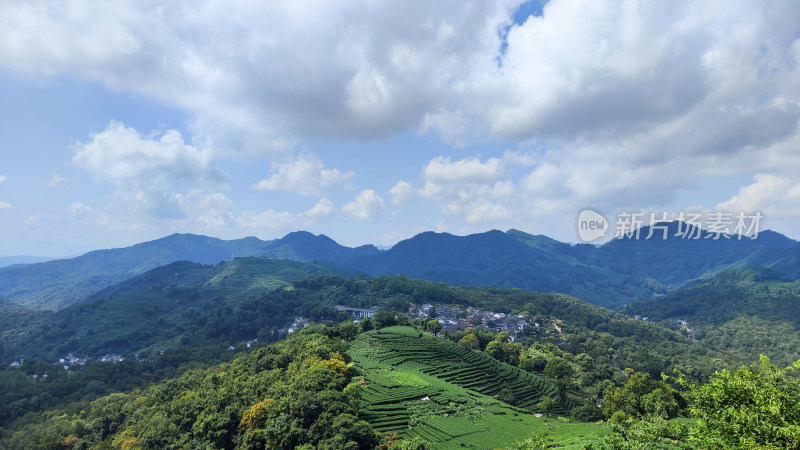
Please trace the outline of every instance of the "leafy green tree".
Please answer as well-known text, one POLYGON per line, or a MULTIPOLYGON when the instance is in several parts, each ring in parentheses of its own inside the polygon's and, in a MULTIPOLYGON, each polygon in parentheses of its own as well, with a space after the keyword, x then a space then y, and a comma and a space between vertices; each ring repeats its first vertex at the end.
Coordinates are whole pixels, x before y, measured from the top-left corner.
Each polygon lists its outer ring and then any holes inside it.
POLYGON ((436 335, 441 331, 442 327, 440 322, 436 320, 431 320, 427 322, 426 326, 427 330, 431 332, 432 334, 436 335))
POLYGON ((641 418, 626 418, 617 423, 611 423, 612 432, 597 447, 602 449, 625 450, 665 450, 682 448, 678 441, 687 435, 686 427, 680 424, 671 422, 659 415, 648 415, 641 418))
POLYGON ((520 359, 520 368, 529 372, 534 373, 542 373, 546 366, 548 359, 544 355, 540 354, 536 354, 532 356, 523 355, 520 359))
POLYGON ((544 396, 538 405, 539 410, 546 416, 547 416, 552 412, 556 405, 556 403, 553 399, 548 396, 544 396))
POLYGON ((663 381, 653 381, 647 373, 628 370, 628 378, 626 384, 621 388, 608 385, 603 394, 603 414, 608 417, 618 416, 617 422, 629 417, 639 417, 649 414, 659 415, 665 418, 672 418, 676 417, 680 409, 685 406, 685 400, 673 387, 663 381))
POLYGON ((565 359, 558 357, 553 357, 547 361, 543 372, 546 377, 553 379, 570 378, 574 373, 572 366, 565 359))
POLYGON ((790 375, 800 370, 800 360, 785 368, 779 368, 772 364, 768 357, 761 355, 760 365, 745 366, 733 371, 722 370, 716 373, 706 384, 700 385, 693 384, 684 377, 679 377, 679 382, 689 389, 693 404, 690 411, 699 419, 688 441, 694 446, 705 448, 800 448, 800 380, 790 375))
POLYGON ((470 333, 463 336, 458 342, 459 345, 466 349, 471 350, 480 350, 480 344, 476 336, 470 333))
POLYGON ((518 344, 510 342, 502 342, 494 340, 488 343, 484 352, 490 356, 498 360, 514 366, 519 365, 519 360, 522 347, 518 344))

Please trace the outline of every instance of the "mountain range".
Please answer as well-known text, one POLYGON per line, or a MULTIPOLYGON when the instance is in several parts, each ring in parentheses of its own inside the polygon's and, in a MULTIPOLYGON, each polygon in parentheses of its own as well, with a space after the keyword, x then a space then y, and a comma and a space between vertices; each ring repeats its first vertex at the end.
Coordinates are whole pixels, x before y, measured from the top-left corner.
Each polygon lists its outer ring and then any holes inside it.
POLYGON ((685 224, 670 222, 663 240, 660 229, 648 240, 649 227, 642 227, 640 235, 617 238, 601 246, 563 243, 542 235, 532 235, 518 230, 492 231, 464 236, 443 233, 425 232, 400 242, 388 250, 380 250, 372 244, 354 248, 343 246, 326 236, 301 231, 290 233, 280 239, 264 241, 254 237, 231 240, 188 234, 178 234, 124 248, 94 251, 75 258, 0 268, 0 294, 15 303, 37 309, 57 309, 83 301, 100 290, 160 266, 182 260, 211 265, 237 257, 248 256, 308 262, 329 261, 369 276, 397 274, 454 285, 515 288, 543 292, 558 291, 601 306, 613 307, 671 292, 708 278, 730 268, 750 266, 768 267, 788 280, 800 279, 800 243, 773 231, 762 231, 756 239, 719 238, 703 230, 697 230, 698 239, 685 239, 675 235, 685 224))

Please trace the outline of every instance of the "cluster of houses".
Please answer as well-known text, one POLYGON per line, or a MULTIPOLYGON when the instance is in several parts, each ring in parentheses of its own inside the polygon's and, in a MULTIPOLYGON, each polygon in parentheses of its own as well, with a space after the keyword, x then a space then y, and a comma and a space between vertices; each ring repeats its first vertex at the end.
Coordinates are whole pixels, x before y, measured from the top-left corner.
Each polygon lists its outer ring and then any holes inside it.
POLYGON ((409 309, 408 314, 410 319, 423 319, 434 318, 440 322, 442 329, 450 331, 470 328, 479 328, 492 331, 511 331, 513 340, 516 334, 528 331, 538 331, 541 326, 538 322, 531 322, 530 316, 522 314, 518 315, 479 310, 472 307, 463 308, 457 305, 453 306, 443 305, 436 307, 430 304, 425 304, 420 306, 412 305, 409 309))
POLYGON ((312 324, 313 322, 310 318, 297 317, 294 321, 292 325, 288 328, 287 333, 292 333, 300 330, 312 324))
MULTIPOLYGON (((689 337, 693 336, 695 330, 693 326, 691 326, 687 320, 678 318, 668 318, 664 321, 671 323, 677 330, 684 329, 689 337)), ((634 315, 633 319, 649 322, 650 318, 646 316, 634 315)))
POLYGON ((70 353, 63 358, 60 358, 58 362, 62 366, 64 370, 69 370, 73 366, 81 366, 85 365, 87 361, 92 359, 88 357, 82 358, 77 357, 71 353, 70 353))
MULTIPOLYGON (((76 366, 84 366, 89 361, 94 358, 88 357, 80 358, 71 353, 59 359, 55 364, 67 371, 76 366)), ((99 361, 117 363, 125 360, 126 358, 122 356, 114 354, 107 354, 96 359, 99 361)), ((20 359, 12 362, 9 367, 16 368, 21 367, 24 362, 24 359, 20 359)), ((30 375, 34 378, 38 378, 40 375, 30 375)), ((45 374, 41 377, 46 378, 48 374, 45 374)))
MULTIPOLYGON (((435 307, 431 304, 425 304, 420 306, 410 305, 408 312, 409 320, 434 318, 440 322, 442 329, 448 331, 461 330, 469 328, 478 328, 496 332, 510 331, 512 341, 519 333, 534 332, 540 330, 541 324, 537 322, 532 322, 530 316, 522 314, 518 315, 479 310, 472 307, 463 308, 457 305, 442 305, 435 307)), ((340 305, 335 305, 336 311, 349 313, 354 321, 372 317, 378 312, 378 307, 374 306, 368 309, 348 307, 340 305)), ((291 333, 297 331, 313 323, 309 318, 298 317, 285 332, 291 333)))
POLYGON ((125 360, 126 359, 122 356, 114 354, 109 354, 102 356, 99 360, 102 362, 113 362, 115 363, 120 362, 125 360))
POLYGON ((335 305, 334 307, 336 311, 342 312, 346 312, 350 314, 352 318, 358 320, 366 318, 370 318, 375 315, 378 311, 378 307, 374 305, 371 309, 356 308, 348 307, 340 305, 335 305))

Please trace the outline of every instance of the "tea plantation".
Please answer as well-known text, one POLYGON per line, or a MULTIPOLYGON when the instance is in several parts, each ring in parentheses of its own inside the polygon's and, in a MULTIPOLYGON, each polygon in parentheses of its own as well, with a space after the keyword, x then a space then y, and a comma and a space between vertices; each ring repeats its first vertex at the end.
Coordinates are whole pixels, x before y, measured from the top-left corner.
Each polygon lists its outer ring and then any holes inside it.
MULTIPOLYGON (((396 434, 409 439, 418 436, 441 448, 496 448, 510 446, 532 436, 543 436, 548 441, 567 447, 573 445, 579 448, 607 433, 607 428, 594 424, 569 423, 554 417, 536 417, 542 396, 555 396, 555 387, 547 380, 496 360, 482 353, 465 349, 453 343, 407 327, 397 326, 360 334, 348 351, 357 369, 363 374, 364 398, 369 405, 361 413, 379 432, 396 434), (501 393, 512 405, 493 398, 501 393)), ((568 409, 581 405, 570 397, 564 405, 557 405, 552 415, 567 415, 568 409)))

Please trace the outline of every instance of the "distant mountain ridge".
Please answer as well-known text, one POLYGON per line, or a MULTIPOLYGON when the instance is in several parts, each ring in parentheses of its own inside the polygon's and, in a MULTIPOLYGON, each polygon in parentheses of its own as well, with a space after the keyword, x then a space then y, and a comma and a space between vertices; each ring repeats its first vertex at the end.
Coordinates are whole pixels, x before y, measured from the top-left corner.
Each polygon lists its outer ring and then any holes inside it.
POLYGON ((667 239, 662 239, 662 229, 656 229, 649 240, 650 227, 641 227, 638 240, 634 236, 615 239, 599 247, 587 244, 570 245, 542 235, 533 235, 517 230, 503 232, 495 230, 464 236, 443 233, 425 232, 400 242, 388 250, 380 250, 372 244, 354 248, 343 246, 326 236, 302 231, 290 233, 280 239, 265 241, 252 237, 228 241, 205 236, 177 234, 125 248, 94 251, 76 258, 19 266, 0 268, 0 294, 18 304, 41 309, 57 309, 83 300, 93 293, 153 268, 181 260, 202 264, 214 264, 241 256, 256 256, 305 262, 330 261, 371 276, 396 274, 455 285, 518 288, 543 292, 562 292, 599 305, 613 307, 638 299, 671 292, 730 268, 754 266, 768 267, 790 280, 800 279, 800 243, 773 231, 762 231, 757 239, 714 238, 708 231, 699 230, 699 239, 687 239, 676 236, 680 222, 666 224, 667 239))
POLYGON ((13 265, 24 264, 30 264, 49 261, 57 258, 54 258, 37 256, 19 255, 11 256, 0 257, 0 268, 9 266, 13 265))
POLYGON ((280 259, 286 259, 307 262, 317 260, 326 260, 339 263, 363 256, 373 255, 381 252, 373 245, 365 245, 354 248, 343 246, 323 234, 315 235, 306 231, 296 231, 288 234, 282 238, 264 243, 263 249, 255 255, 280 259))

